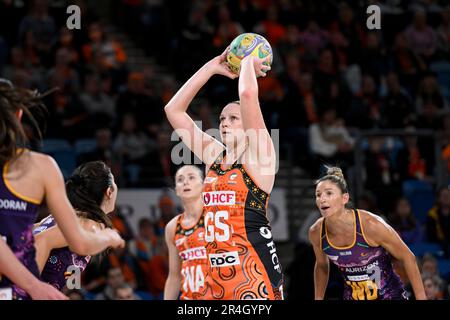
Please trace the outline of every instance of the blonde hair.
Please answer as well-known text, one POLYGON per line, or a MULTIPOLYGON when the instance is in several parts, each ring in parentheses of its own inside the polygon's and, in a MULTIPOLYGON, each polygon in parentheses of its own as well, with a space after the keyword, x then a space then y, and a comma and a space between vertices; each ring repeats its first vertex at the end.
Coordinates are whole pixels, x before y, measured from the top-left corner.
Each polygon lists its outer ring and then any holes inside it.
POLYGON ((344 177, 344 175, 342 169, 338 167, 324 166, 327 170, 326 175, 315 181, 315 186, 317 186, 320 182, 324 181, 329 180, 336 184, 344 195, 344 193, 349 193, 347 183, 344 177))

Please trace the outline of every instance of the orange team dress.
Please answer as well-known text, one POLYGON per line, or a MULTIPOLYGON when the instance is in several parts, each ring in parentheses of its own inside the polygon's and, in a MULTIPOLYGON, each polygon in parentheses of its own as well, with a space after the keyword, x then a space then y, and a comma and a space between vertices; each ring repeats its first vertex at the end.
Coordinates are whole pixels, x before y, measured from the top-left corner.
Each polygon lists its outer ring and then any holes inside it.
POLYGON ((202 214, 194 226, 183 226, 182 221, 183 213, 178 217, 177 221, 174 240, 181 260, 181 271, 182 277, 181 294, 180 299, 185 300, 212 299, 206 283, 206 277, 208 266, 207 259, 204 236, 204 219, 202 214))
POLYGON ((269 222, 266 215, 269 197, 267 193, 258 188, 252 179, 247 173, 244 166, 235 162, 228 170, 223 170, 221 164, 223 159, 226 155, 225 150, 210 168, 205 179, 203 191, 206 247, 209 265, 207 280, 207 285, 211 287, 213 299, 228 300, 257 299, 283 299, 283 275, 273 239, 269 222))

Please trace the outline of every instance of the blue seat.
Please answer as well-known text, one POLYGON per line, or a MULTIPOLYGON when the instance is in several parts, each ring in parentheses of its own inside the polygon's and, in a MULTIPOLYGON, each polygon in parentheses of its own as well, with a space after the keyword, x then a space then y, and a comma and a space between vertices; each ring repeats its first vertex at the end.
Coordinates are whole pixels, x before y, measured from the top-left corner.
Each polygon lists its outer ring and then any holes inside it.
POLYGON ((76 159, 75 152, 73 148, 68 141, 61 139, 45 139, 43 142, 42 152, 51 156, 54 158, 61 170, 65 178, 69 177, 76 168, 76 159))
POLYGON ((75 149, 75 153, 78 155, 80 154, 87 153, 91 152, 95 150, 97 146, 97 143, 95 139, 80 139, 76 141, 74 145, 75 149))
POLYGON ((76 167, 76 156, 74 150, 70 149, 71 150, 65 150, 57 151, 51 154, 51 155, 55 160, 60 168, 62 172, 64 177, 67 178, 72 174, 76 167))
POLYGON ((442 86, 440 86, 440 89, 442 94, 449 104, 450 104, 450 89, 446 87, 442 86))
POLYGON ((438 259, 438 263, 439 271, 441 275, 445 280, 449 281, 450 279, 450 259, 438 259))
POLYGON ((417 257, 422 258, 425 253, 430 253, 434 255, 432 256, 438 257, 442 256, 443 252, 442 248, 439 244, 435 243, 425 242, 409 245, 410 250, 414 253, 417 257))
POLYGON ((85 300, 95 300, 96 293, 88 292, 86 292, 85 295, 85 300))
POLYGON ((402 187, 403 195, 407 198, 410 203, 413 212, 416 217, 420 223, 424 223, 426 219, 427 211, 434 205, 435 199, 435 193, 432 185, 426 182, 418 180, 407 180, 403 182, 402 187))
POLYGON ((446 61, 437 61, 439 62, 435 62, 430 65, 430 70, 437 74, 437 80, 440 85, 448 88, 450 85, 450 63, 446 61))
POLYGON ((63 151, 70 150, 73 148, 72 147, 68 141, 63 139, 44 139, 43 141, 42 152, 47 154, 51 154, 58 151, 63 151))
POLYGON ((135 293, 143 300, 158 300, 157 297, 156 297, 150 293, 145 291, 136 291, 135 293))
POLYGON ((135 184, 139 181, 139 177, 142 169, 141 168, 139 165, 131 164, 127 165, 126 165, 124 169, 128 176, 129 181, 131 184, 135 184))

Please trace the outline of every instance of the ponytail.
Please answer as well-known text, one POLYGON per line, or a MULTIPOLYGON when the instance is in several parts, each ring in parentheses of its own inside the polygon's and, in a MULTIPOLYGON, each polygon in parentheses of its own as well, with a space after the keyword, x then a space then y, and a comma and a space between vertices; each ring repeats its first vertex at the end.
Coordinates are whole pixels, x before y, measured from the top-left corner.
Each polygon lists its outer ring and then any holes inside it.
POLYGON ((113 178, 110 170, 102 161, 95 161, 93 162, 89 162, 77 168, 71 177, 66 181, 66 189, 68 198, 74 208, 77 212, 78 216, 96 221, 96 222, 103 223, 107 228, 112 228, 112 223, 110 219, 107 215, 101 208, 105 193, 109 187, 113 188, 113 178))
MULTIPOLYGON (((14 87, 10 81, 0 78, 0 165, 2 166, 21 155, 22 151, 20 148, 28 145, 29 141, 28 137, 17 115, 22 109, 25 122, 29 125, 32 131, 37 135, 40 141, 43 137, 38 122, 35 117, 37 115, 42 115, 46 112, 46 108, 41 99, 54 90, 52 90, 42 95, 35 91, 23 88, 14 87)), ((40 123, 45 125, 45 121, 38 121, 40 123)))

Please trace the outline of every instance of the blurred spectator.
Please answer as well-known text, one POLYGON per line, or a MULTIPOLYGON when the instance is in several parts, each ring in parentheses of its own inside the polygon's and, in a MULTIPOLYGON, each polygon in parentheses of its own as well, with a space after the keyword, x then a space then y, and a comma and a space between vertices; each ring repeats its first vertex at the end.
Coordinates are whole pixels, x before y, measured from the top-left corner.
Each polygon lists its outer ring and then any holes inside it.
POLYGON ((448 5, 442 10, 441 17, 441 22, 437 30, 437 44, 439 56, 441 58, 448 59, 450 56, 450 5, 448 5))
POLYGON ((309 54, 316 55, 326 46, 327 42, 327 34, 319 26, 315 20, 311 19, 308 23, 306 30, 302 34, 300 38, 302 42, 309 54))
POLYGON ((157 223, 158 229, 158 234, 162 236, 164 233, 165 227, 170 220, 177 214, 175 206, 175 204, 169 193, 169 189, 165 188, 164 190, 163 188, 161 195, 159 199, 158 205, 160 212, 160 216, 157 223))
MULTIPOLYGON (((405 145, 403 148, 399 150, 396 159, 396 171, 399 176, 399 180, 402 181, 409 179, 425 180, 428 175, 426 161, 422 155, 417 142, 417 136, 412 135, 404 137, 405 145)), ((414 134, 414 129, 407 128, 407 130, 414 134)))
POLYGON ((151 259, 148 265, 147 274, 146 272, 147 285, 151 294, 160 299, 161 299, 163 294, 164 290, 165 283, 168 276, 169 265, 168 254, 168 250, 165 243, 163 237, 159 237, 157 244, 156 255, 151 259))
POLYGON ((287 293, 288 300, 314 300, 314 279, 310 275, 314 273, 315 258, 313 249, 308 240, 305 242, 300 242, 296 244, 294 251, 294 255, 292 263, 288 265, 285 272, 289 277, 290 281, 288 282, 287 293))
POLYGON ((101 60, 100 64, 108 70, 111 69, 121 69, 123 65, 127 60, 126 54, 121 45, 118 41, 109 39, 104 33, 102 25, 96 22, 89 26, 88 36, 90 41, 82 47, 83 58, 88 63, 94 63, 98 52, 101 54, 101 60))
MULTIPOLYGON (((288 24, 284 38, 280 39, 278 46, 278 50, 284 61, 288 54, 292 52, 296 54, 300 54, 304 50, 303 46, 302 35, 298 26, 294 24, 288 24)), ((310 59, 314 59, 311 56, 310 59)), ((286 69, 286 73, 287 71, 290 69, 286 69)))
POLYGON ((392 207, 392 205, 401 192, 398 184, 396 183, 394 175, 395 171, 390 159, 390 153, 384 146, 386 140, 382 137, 375 137, 368 137, 368 148, 365 153, 365 166, 366 172, 365 186, 367 190, 369 190, 376 195, 377 204, 382 212, 389 212, 392 207))
POLYGON ((346 56, 340 58, 348 61, 343 61, 341 60, 340 64, 350 65, 358 61, 359 61, 360 54, 362 46, 365 42, 364 27, 355 19, 355 15, 352 8, 346 3, 342 1, 339 8, 339 28, 345 38, 348 42, 348 46, 346 46, 346 56))
MULTIPOLYGON (((185 24, 180 27, 180 29, 177 41, 177 49, 173 57, 171 57, 178 71, 176 75, 183 79, 190 76, 195 69, 205 62, 205 56, 215 54, 218 52, 211 53, 212 48, 204 45, 207 43, 212 44, 215 30, 210 20, 205 3, 197 2, 189 8, 188 18, 185 24), (179 59, 180 55, 184 59, 179 59), (202 48, 202 50, 197 49, 202 48)), ((219 44, 220 50, 222 48, 219 44)), ((223 40, 217 40, 220 42, 223 40)))
POLYGON ((117 210, 115 214, 110 216, 110 217, 115 230, 116 229, 124 240, 127 241, 131 240, 134 238, 134 234, 132 229, 127 220, 121 211, 117 210))
POLYGON ((197 117, 200 122, 201 120, 201 126, 202 130, 206 132, 206 131, 210 129, 214 129, 218 128, 218 122, 215 118, 210 103, 208 100, 203 100, 198 106, 196 112, 197 117))
POLYGON ((348 90, 342 73, 338 68, 336 55, 331 49, 324 49, 321 53, 313 76, 314 92, 319 108, 319 113, 321 112, 320 108, 326 109, 331 108, 335 108, 338 116, 341 117, 345 116, 346 112, 346 106, 349 105, 348 96, 348 90))
POLYGON ((66 48, 63 47, 57 50, 55 58, 55 63, 54 67, 50 69, 47 75, 48 81, 51 87, 55 83, 59 84, 60 88, 72 92, 78 92, 80 85, 80 80, 77 71, 71 67, 71 52, 66 48))
POLYGON ((447 285, 446 281, 442 279, 439 269, 437 259, 430 253, 425 253, 422 259, 421 267, 422 277, 430 277, 434 278, 437 283, 436 290, 437 290, 436 294, 439 299, 443 298, 448 299, 448 294, 447 285))
POLYGON ((43 81, 41 73, 42 68, 35 66, 29 61, 25 60, 24 52, 21 47, 12 47, 10 56, 11 58, 11 63, 5 66, 2 74, 4 78, 10 79, 14 84, 18 86, 22 86, 28 88, 37 87, 42 89, 43 85, 42 83, 43 81))
POLYGON ((324 49, 320 54, 316 70, 314 75, 313 80, 315 84, 315 95, 326 98, 330 98, 331 87, 334 81, 335 82, 338 75, 336 66, 336 62, 334 57, 332 51, 328 49, 324 49))
POLYGON ((425 253, 421 261, 421 270, 422 274, 428 274, 434 276, 440 276, 438 266, 438 262, 436 258, 430 253, 425 253))
MULTIPOLYGON (((416 122, 416 127, 419 129, 427 129, 431 132, 436 130, 442 127, 442 118, 439 113, 437 106, 430 101, 427 101, 423 106, 422 113, 418 115, 416 122)), ((433 135, 423 136, 418 137, 418 144, 422 155, 426 161, 427 172, 431 175, 435 172, 436 166, 434 165, 436 160, 435 158, 434 139, 433 135)))
MULTIPOLYGON (((275 116, 277 113, 277 107, 284 98, 284 91, 280 82, 273 72, 272 74, 268 74, 268 76, 263 78, 259 82, 259 88, 260 92, 259 96, 261 108, 266 125, 269 130, 277 127, 275 123, 276 121, 275 116)), ((311 94, 304 98, 308 100, 308 106, 313 114, 315 112, 312 99, 312 89, 308 88, 311 94)), ((218 129, 218 126, 214 127, 218 129)))
POLYGON ((422 231, 421 226, 416 219, 411 209, 411 206, 406 198, 399 198, 396 204, 395 209, 389 216, 389 222, 392 227, 397 231, 402 239, 408 246, 414 244, 420 243, 422 240, 422 231))
POLYGON ((319 159, 318 164, 327 163, 331 164, 335 163, 339 163, 341 167, 348 168, 348 166, 352 161, 352 152, 354 144, 354 140, 350 135, 341 119, 336 118, 336 111, 333 109, 328 109, 323 112, 318 123, 312 124, 309 129, 310 146, 313 153, 319 159))
POLYGON ((48 14, 48 0, 33 0, 30 7, 30 11, 28 15, 24 17, 20 23, 19 30, 19 35, 20 43, 27 43, 26 39, 30 32, 36 41, 35 43, 35 47, 40 58, 44 65, 49 66, 51 62, 51 58, 50 55, 52 46, 56 40, 56 27, 54 18, 48 14))
POLYGON ((337 61, 337 65, 339 70, 343 70, 347 67, 348 63, 348 52, 349 42, 342 32, 339 23, 336 21, 330 24, 328 32, 328 39, 336 54, 337 61))
POLYGON ((383 100, 383 106, 381 111, 383 115, 384 121, 383 128, 403 128, 412 123, 414 112, 412 102, 407 93, 401 86, 397 74, 394 72, 390 72, 387 76, 387 93, 383 100))
POLYGON ((116 103, 116 113, 118 117, 118 123, 123 124, 124 114, 129 113, 133 114, 138 122, 138 129, 142 130, 146 130, 148 125, 161 123, 164 117, 163 108, 161 104, 161 100, 151 96, 145 86, 145 81, 144 74, 139 72, 133 72, 128 75, 126 91, 120 94, 116 103))
POLYGON ((410 48, 414 51, 414 53, 423 57, 426 61, 430 61, 435 53, 437 46, 437 37, 435 31, 431 27, 427 25, 427 18, 425 10, 421 9, 417 9, 414 15, 414 19, 410 26, 409 25, 405 31, 405 36, 410 48))
POLYGON ((419 86, 416 99, 416 108, 418 113, 423 113, 424 104, 431 103, 437 107, 441 112, 444 111, 444 107, 446 107, 445 100, 441 92, 435 77, 433 74, 426 74, 422 79, 419 86))
POLYGON ((80 99, 89 115, 92 121, 96 127, 112 127, 116 116, 115 113, 115 103, 113 98, 103 92, 102 91, 100 86, 101 84, 100 79, 95 75, 87 75, 85 79, 84 91, 80 95, 80 99))
POLYGON ((140 176, 140 184, 146 187, 161 187, 170 185, 176 170, 176 165, 172 158, 172 149, 171 136, 164 131, 159 131, 156 141, 156 149, 153 149, 146 159, 146 165, 143 169, 142 173, 140 176))
POLYGON ((77 289, 68 290, 70 289, 66 289, 62 292, 71 300, 86 300, 85 295, 82 290, 77 289))
POLYGON ((426 295, 428 300, 442 300, 442 292, 440 288, 442 284, 441 278, 435 275, 425 274, 422 277, 424 287, 426 295))
POLYGON ((356 201, 356 207, 360 209, 368 211, 373 213, 377 213, 379 210, 377 204, 377 200, 375 196, 372 192, 369 191, 365 191, 364 193, 360 195, 356 201))
MULTIPOLYGON (((279 115, 278 123, 280 128, 289 129, 299 127, 307 127, 312 123, 317 122, 317 111, 318 113, 315 97, 313 90, 313 80, 311 74, 306 72, 301 72, 299 57, 296 53, 289 53, 286 58, 286 67, 287 73, 280 80, 284 90, 284 98, 278 111, 279 115)), ((291 138, 295 138, 295 136, 291 136, 291 138)))
POLYGON ((372 76, 366 75, 362 77, 362 86, 361 90, 357 92, 346 115, 346 122, 349 127, 353 127, 361 129, 370 129, 375 127, 379 127, 382 118, 381 105, 375 81, 372 76))
POLYGON ((41 57, 39 55, 37 48, 36 40, 33 32, 31 31, 27 31, 24 36, 24 38, 23 42, 21 46, 23 50, 24 56, 25 61, 27 61, 32 65, 35 67, 42 66, 43 62, 41 57))
POLYGON ((267 9, 266 14, 266 18, 262 20, 260 24, 255 27, 255 32, 265 35, 270 44, 275 47, 277 46, 279 42, 284 36, 286 32, 285 26, 279 22, 279 18, 278 9, 276 5, 272 4, 267 9))
POLYGON ((380 34, 375 32, 371 32, 367 34, 367 40, 365 48, 363 48, 361 55, 361 68, 363 73, 368 74, 372 76, 377 86, 380 85, 381 78, 386 75, 388 67, 388 62, 387 53, 385 47, 381 45, 380 40, 380 34))
POLYGON ((114 151, 121 156, 123 160, 125 165, 133 163, 136 164, 140 164, 143 159, 147 156, 150 151, 154 146, 151 142, 137 127, 135 115, 131 113, 127 113, 123 116, 121 129, 118 134, 114 142, 114 151))
POLYGON ((138 225, 138 236, 133 240, 129 241, 129 251, 139 262, 143 261, 146 263, 151 260, 151 259, 155 254, 156 247, 157 237, 155 233, 155 227, 151 221, 147 218, 140 218, 138 225))
POLYGON ((114 300, 142 300, 139 296, 134 293, 133 288, 126 283, 122 283, 116 287, 114 291, 114 300))
POLYGON ((444 166, 448 167, 447 168, 447 172, 450 173, 450 113, 448 113, 444 115, 444 116, 442 124, 442 128, 441 132, 443 140, 443 148, 441 153, 441 157, 444 162, 444 166))
POLYGON ((114 295, 116 288, 117 288, 122 284, 123 284, 125 280, 122 272, 120 268, 121 267, 113 267, 109 269, 108 268, 106 275, 106 285, 103 291, 95 296, 95 300, 114 300, 115 294, 114 295))
POLYGON ((393 50, 390 57, 392 66, 399 77, 400 84, 407 89, 410 94, 415 92, 420 75, 420 72, 426 70, 426 65, 421 58, 412 51, 408 45, 407 40, 404 33, 398 33, 395 37, 395 41, 393 46, 393 50))
POLYGON ((75 42, 74 33, 65 26, 60 28, 60 31, 58 41, 55 43, 54 48, 55 54, 59 49, 64 48, 68 53, 69 59, 69 64, 73 67, 77 66, 80 61, 80 55, 77 44, 75 42))
POLYGON ((220 5, 217 12, 217 21, 218 25, 216 29, 216 32, 214 36, 213 43, 215 47, 222 50, 231 43, 234 38, 243 33, 244 33, 244 29, 242 27, 239 22, 235 21, 231 16, 229 9, 224 5, 220 5))
POLYGON ((440 243, 445 251, 446 255, 448 255, 448 247, 450 243, 450 191, 448 187, 442 187, 438 190, 436 198, 436 203, 429 211, 427 215, 426 225, 427 237, 428 241, 440 243))
POLYGON ((128 245, 124 248, 117 248, 110 251, 108 257, 102 261, 103 266, 107 269, 114 268, 120 268, 124 281, 128 284, 135 289, 141 289, 144 285, 143 270, 141 270, 139 263, 133 255, 129 252, 128 245))
POLYGON ((4 0, 0 2, 0 38, 4 37, 3 38, 6 43, 11 47, 17 44, 18 34, 18 27, 21 20, 25 13, 24 11, 23 2, 22 4, 12 0, 4 0))
POLYGON ((88 119, 88 115, 80 101, 78 95, 63 91, 58 91, 49 98, 51 99, 48 104, 50 119, 49 117, 48 125, 47 136, 52 138, 65 139, 72 143, 73 142, 78 139, 91 136, 92 132, 89 131, 88 119))
POLYGON ((120 184, 121 170, 118 156, 113 152, 112 137, 112 131, 108 128, 100 128, 96 130, 95 135, 96 144, 95 149, 89 152, 80 154, 76 162, 80 164, 86 162, 99 160, 104 162, 111 168, 113 173, 120 184))

